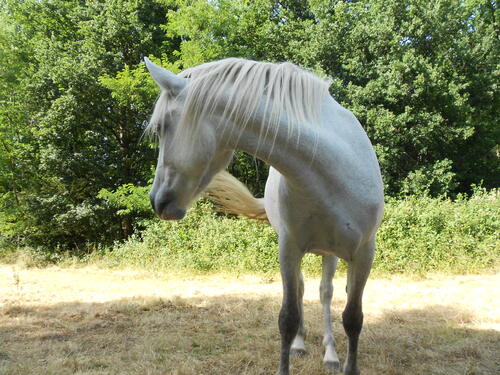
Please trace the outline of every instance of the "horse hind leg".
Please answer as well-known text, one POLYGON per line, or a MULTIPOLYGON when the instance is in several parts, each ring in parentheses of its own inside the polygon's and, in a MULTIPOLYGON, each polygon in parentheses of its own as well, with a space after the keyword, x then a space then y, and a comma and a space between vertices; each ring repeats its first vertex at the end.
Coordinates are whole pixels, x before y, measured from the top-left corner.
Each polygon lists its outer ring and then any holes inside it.
POLYGON ((337 267, 338 258, 334 256, 323 256, 322 273, 322 277, 320 285, 320 298, 323 309, 324 333, 323 345, 325 346, 325 352, 323 360, 325 368, 329 371, 334 372, 340 369, 340 362, 335 347, 335 340, 333 335, 331 313, 331 303, 333 295, 333 284, 332 280, 337 267))
POLYGON ((362 297, 365 285, 370 272, 374 254, 374 243, 369 243, 364 249, 360 248, 356 253, 356 257, 348 263, 347 290, 347 303, 342 315, 344 328, 348 338, 348 345, 347 358, 343 368, 344 375, 359 375, 360 371, 357 362, 358 344, 363 322, 362 303, 362 297))
POLYGON ((295 356, 303 356, 307 354, 307 351, 305 347, 305 341, 304 343, 305 336, 304 319, 303 306, 304 284, 304 280, 301 272, 299 276, 298 293, 298 303, 300 319, 299 324, 299 328, 297 334, 294 339, 292 343, 290 355, 295 356))

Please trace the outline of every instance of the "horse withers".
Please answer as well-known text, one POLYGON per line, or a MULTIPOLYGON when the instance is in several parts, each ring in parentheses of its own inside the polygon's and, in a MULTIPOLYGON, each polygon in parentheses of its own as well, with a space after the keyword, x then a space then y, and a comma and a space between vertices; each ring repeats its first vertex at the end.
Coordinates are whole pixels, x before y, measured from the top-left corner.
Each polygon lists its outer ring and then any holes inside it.
POLYGON ((342 315, 344 329, 348 337, 348 349, 343 371, 345 375, 356 375, 360 373, 357 362, 358 341, 363 322, 362 295, 374 258, 375 236, 383 215, 383 186, 379 166, 372 146, 363 128, 352 113, 338 104, 328 93, 328 82, 290 63, 277 64, 232 58, 201 65, 176 75, 146 59, 147 68, 162 91, 146 131, 159 137, 159 156, 150 197, 153 208, 162 219, 177 220, 183 218, 191 202, 205 190, 225 211, 268 220, 279 235, 279 256, 283 287, 283 299, 279 319, 281 352, 278 375, 290 374, 289 355, 305 353, 303 313, 303 299, 304 286, 300 266, 304 253, 314 253, 323 257, 320 297, 324 315, 324 365, 331 372, 341 369, 332 329, 330 308, 333 290, 332 281, 339 257, 347 261, 347 303, 342 315), (235 150, 242 150, 268 163, 270 167, 264 198, 256 200, 245 187, 224 170, 231 160, 235 150))

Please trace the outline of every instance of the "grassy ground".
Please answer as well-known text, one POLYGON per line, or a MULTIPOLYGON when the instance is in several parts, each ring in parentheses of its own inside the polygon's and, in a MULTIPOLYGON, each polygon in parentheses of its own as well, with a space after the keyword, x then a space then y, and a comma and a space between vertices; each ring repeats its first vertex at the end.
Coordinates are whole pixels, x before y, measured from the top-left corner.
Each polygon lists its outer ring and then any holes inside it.
MULTIPOLYGON (((274 374, 278 359, 279 336, 276 323, 281 297, 280 280, 269 281, 256 276, 155 276, 133 271, 110 271, 91 267, 64 269, 54 267, 41 269, 24 269, 11 265, 0 265, 0 375, 53 374, 172 374, 181 375, 218 374, 274 374)), ((365 324, 360 347, 360 363, 363 375, 426 375, 441 374, 492 375, 500 372, 500 303, 498 299, 499 275, 450 276, 436 275, 421 279, 397 277, 370 280, 365 295, 365 324)), ((321 365, 322 351, 321 310, 318 300, 318 280, 309 278, 306 282, 305 308, 309 356, 293 359, 293 374, 326 374, 321 365)), ((343 277, 335 280, 334 307, 334 327, 340 356, 344 358, 346 339, 339 319, 345 300, 345 281, 343 277)))

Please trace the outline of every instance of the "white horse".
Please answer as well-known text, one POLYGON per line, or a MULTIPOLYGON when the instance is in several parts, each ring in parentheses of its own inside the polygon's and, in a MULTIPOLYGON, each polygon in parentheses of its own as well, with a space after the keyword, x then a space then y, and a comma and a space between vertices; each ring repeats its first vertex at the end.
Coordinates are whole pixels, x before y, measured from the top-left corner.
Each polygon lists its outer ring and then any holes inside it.
POLYGON ((372 146, 366 134, 353 114, 341 106, 328 94, 328 83, 290 63, 274 64, 232 58, 201 65, 176 75, 146 59, 147 67, 161 91, 151 119, 148 131, 158 136, 160 148, 155 177, 150 195, 153 208, 162 219, 175 220, 183 218, 190 203, 206 189, 229 211, 263 219, 267 217, 279 236, 279 256, 283 287, 283 299, 279 319, 281 339, 280 375, 289 375, 289 355, 305 353, 302 297, 304 289, 300 265, 305 252, 323 256, 323 269, 320 292, 324 315, 324 365, 333 372, 340 368, 332 330, 330 305, 333 291, 332 280, 339 256, 348 263, 347 290, 348 298, 342 317, 349 344, 343 371, 346 375, 359 375, 357 360, 358 340, 363 323, 362 296, 374 255, 376 232, 383 215, 383 186, 378 163, 372 146), (271 165, 263 199, 255 199, 241 183, 224 171, 232 157, 234 150, 243 150, 271 165))

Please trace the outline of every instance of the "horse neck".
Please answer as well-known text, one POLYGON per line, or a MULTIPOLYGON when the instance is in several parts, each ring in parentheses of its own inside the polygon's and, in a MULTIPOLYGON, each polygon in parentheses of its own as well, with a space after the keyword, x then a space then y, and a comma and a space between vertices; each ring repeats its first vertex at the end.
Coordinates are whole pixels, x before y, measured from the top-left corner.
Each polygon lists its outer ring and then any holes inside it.
POLYGON ((223 141, 233 149, 240 150, 252 155, 266 162, 277 170, 293 185, 297 187, 303 187, 309 185, 314 174, 314 167, 318 157, 317 152, 321 147, 322 142, 314 125, 310 124, 300 125, 300 129, 297 127, 290 129, 286 117, 282 117, 275 127, 266 130, 265 116, 256 115, 247 124, 233 123, 222 132, 223 141))

